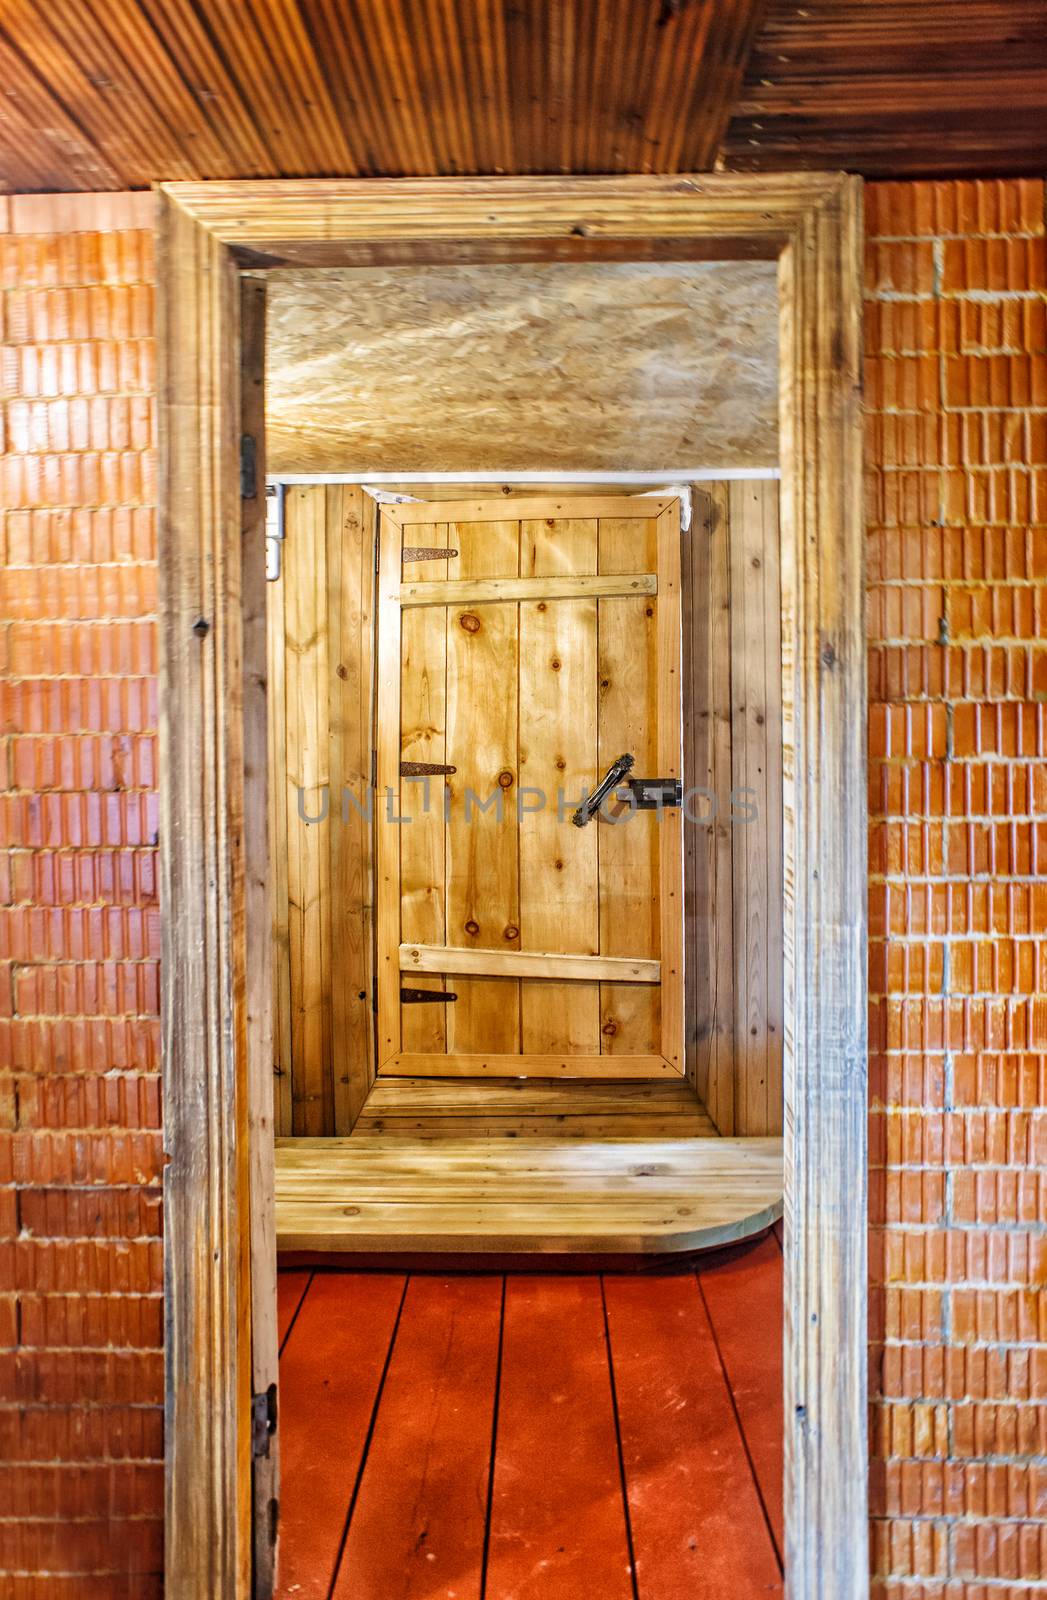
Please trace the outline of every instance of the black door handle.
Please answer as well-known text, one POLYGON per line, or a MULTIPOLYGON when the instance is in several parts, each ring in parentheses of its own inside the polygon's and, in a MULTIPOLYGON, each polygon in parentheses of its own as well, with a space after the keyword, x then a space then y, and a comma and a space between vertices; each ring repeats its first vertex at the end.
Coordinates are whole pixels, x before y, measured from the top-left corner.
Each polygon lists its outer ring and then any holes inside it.
POLYGON ((634 766, 634 758, 632 754, 624 753, 612 764, 596 789, 572 815, 572 823, 579 828, 586 826, 599 811, 604 799, 626 776, 634 766))

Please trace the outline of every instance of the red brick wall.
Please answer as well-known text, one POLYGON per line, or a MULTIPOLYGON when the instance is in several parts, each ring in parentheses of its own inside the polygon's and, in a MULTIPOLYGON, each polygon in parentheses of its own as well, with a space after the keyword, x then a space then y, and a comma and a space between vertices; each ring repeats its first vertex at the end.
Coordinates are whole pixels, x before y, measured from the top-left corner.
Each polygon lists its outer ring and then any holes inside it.
POLYGON ((0 1595, 9 1600, 146 1600, 158 1593, 162 1553, 162 1355, 156 859, 156 712, 154 379, 151 196, 0 199, 0 373, 4 443, 0 592, 0 758, 6 792, 0 806, 0 1595))
POLYGON ((867 499, 870 661, 871 1199, 874 1593, 904 1600, 1008 1600, 1047 1575, 1047 1473, 1047 1235, 1047 748, 1047 249, 1042 182, 875 185, 867 192, 868 300, 866 317, 867 499))
MULTIPOLYGON (((1047 1374, 1047 1179, 1037 1170, 1047 1155, 1047 882, 1047 664, 1041 633, 1047 574, 1047 270, 1042 183, 873 186, 869 195, 868 397, 871 811, 873 1513, 876 1594, 896 1600, 1011 1600, 1047 1567, 1036 1518, 1047 1509, 1043 1399, 1047 1374)), ((151 1600, 160 1564, 161 1425, 155 742, 153 367, 149 198, 114 196, 14 201, 0 218, 3 465, 0 728, 7 793, 0 824, 0 1330, 0 1592, 6 1600, 151 1600)))

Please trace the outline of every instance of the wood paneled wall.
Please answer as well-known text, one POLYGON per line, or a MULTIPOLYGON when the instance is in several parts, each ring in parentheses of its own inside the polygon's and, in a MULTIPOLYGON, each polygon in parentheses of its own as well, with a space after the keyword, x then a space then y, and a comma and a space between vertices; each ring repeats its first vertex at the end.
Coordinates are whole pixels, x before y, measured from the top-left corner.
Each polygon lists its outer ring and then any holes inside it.
MULTIPOLYGON (((277 1132, 298 1135, 348 1134, 372 1082, 372 832, 345 787, 363 803, 371 773, 371 680, 374 502, 357 487, 310 485, 286 490, 282 578, 269 586, 272 880, 274 912, 274 1054, 277 1132)), ((754 480, 697 487, 692 528, 683 536, 686 788, 707 790, 689 802, 697 822, 686 827, 688 1074, 721 1134, 757 1135, 781 1132, 783 1011, 780 600, 777 483, 754 480)))
POLYGON ((282 577, 269 585, 271 883, 274 924, 274 1056, 277 1134, 310 1135, 349 1133, 372 1081, 372 904, 371 830, 364 814, 371 780, 372 714, 372 617, 374 566, 374 502, 353 485, 294 486, 286 490, 282 577))
POLYGON ((778 485, 771 480, 697 486, 691 531, 684 541, 685 649, 685 787, 705 791, 692 801, 692 816, 701 819, 685 827, 688 998, 687 1071, 721 1134, 758 1135, 782 1132, 783 959, 781 662, 778 485))

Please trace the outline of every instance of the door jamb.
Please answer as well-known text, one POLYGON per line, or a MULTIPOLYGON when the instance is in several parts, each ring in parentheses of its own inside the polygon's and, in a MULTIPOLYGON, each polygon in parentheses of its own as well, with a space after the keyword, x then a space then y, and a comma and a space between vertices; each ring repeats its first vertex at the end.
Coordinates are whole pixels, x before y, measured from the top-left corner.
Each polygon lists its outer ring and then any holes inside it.
MULTIPOLYGON (((263 670, 251 607, 264 540, 240 537, 241 273, 275 266, 462 261, 769 258, 779 260, 785 900, 785 1499, 787 1584, 792 1595, 856 1600, 868 1590, 866 1363, 866 1022, 865 687, 860 428, 860 181, 838 175, 702 176, 686 177, 340 180, 173 184, 160 186, 160 444, 161 800, 166 1368, 166 1583, 183 1600, 252 1594, 251 1391, 268 1369, 275 1380, 275 1343, 251 1309, 272 1301, 272 1252, 268 1242, 252 1264, 252 1236, 272 1238, 272 1156, 265 1150, 267 934, 249 838, 265 815, 263 670)), ((256 1594, 271 1593, 260 1565, 256 1594)))

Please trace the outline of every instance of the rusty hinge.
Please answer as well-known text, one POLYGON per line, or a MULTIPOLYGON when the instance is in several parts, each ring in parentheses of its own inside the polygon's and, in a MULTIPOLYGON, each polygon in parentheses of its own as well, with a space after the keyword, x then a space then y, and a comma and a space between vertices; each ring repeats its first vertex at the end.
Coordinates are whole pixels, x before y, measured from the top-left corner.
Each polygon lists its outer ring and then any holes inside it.
POLYGON ((456 549, 450 548, 405 546, 402 551, 402 562, 420 562, 457 557, 460 552, 456 549))
POLYGON ((410 761, 401 761, 399 770, 402 777, 414 777, 444 775, 450 775, 457 772, 457 766, 444 764, 410 761))
POLYGON ((270 1442, 277 1430, 277 1386, 274 1381, 264 1392, 251 1395, 251 1429, 252 1455, 255 1459, 268 1457, 270 1452, 270 1442))
POLYGON ((456 993, 452 992, 425 989, 414 987, 400 987, 400 999, 402 1004, 445 1003, 451 1003, 456 1001, 458 997, 456 993))
POLYGON ((257 494, 257 446, 255 438, 248 434, 242 434, 240 444, 240 494, 242 499, 255 499, 257 494))

